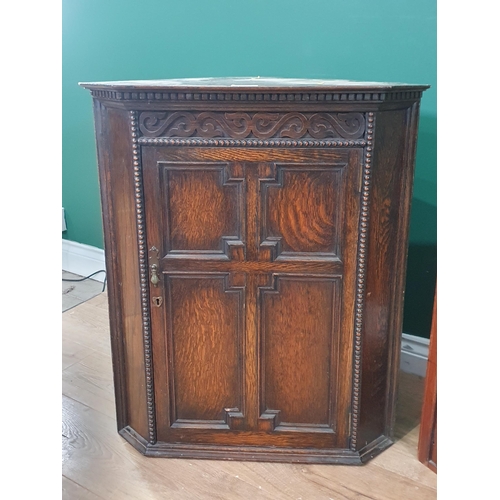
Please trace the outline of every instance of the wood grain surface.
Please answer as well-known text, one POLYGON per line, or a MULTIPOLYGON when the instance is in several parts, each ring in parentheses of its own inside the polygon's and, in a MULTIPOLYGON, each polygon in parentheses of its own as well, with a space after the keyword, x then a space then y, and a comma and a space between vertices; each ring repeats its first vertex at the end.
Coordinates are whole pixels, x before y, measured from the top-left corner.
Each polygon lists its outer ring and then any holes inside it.
POLYGON ((341 168, 331 167, 325 170, 313 169, 305 172, 303 166, 300 171, 282 168, 282 185, 270 187, 267 192, 267 209, 268 219, 264 218, 270 227, 264 236, 282 238, 282 248, 284 252, 336 253, 339 246, 340 227, 343 211, 342 195, 344 190, 341 181, 341 168))
POLYGON ((418 453, 419 460, 435 472, 437 472, 437 291, 434 300, 433 313, 430 337, 429 354, 425 383, 424 397, 419 438, 418 453))
POLYGON ((226 293, 224 285, 224 276, 215 277, 209 276, 169 276, 170 330, 172 344, 171 375, 171 379, 174 383, 172 405, 172 425, 179 420, 224 421, 224 408, 242 408, 242 379, 238 361, 242 358, 242 302, 241 292, 226 293))
POLYGON ((63 314, 63 357, 66 367, 63 371, 63 430, 62 499, 67 500, 112 500, 217 499, 322 500, 435 500, 437 476, 417 460, 417 448, 419 425, 424 380, 401 372, 395 433, 397 441, 392 447, 362 467, 197 460, 173 459, 158 460, 145 457, 130 446, 116 433, 116 418, 111 404, 113 400, 112 369, 106 294, 101 294, 63 314))
POLYGON ((263 292, 262 309, 261 354, 263 363, 261 401, 261 410, 272 409, 279 410, 279 420, 281 424, 307 424, 312 427, 317 426, 317 430, 329 430, 333 432, 335 428, 335 406, 331 396, 338 392, 334 389, 336 381, 338 329, 333 326, 332 304, 336 304, 336 294, 338 294, 338 280, 331 278, 303 279, 288 277, 278 277, 276 290, 263 292), (298 304, 292 299, 298 294, 305 299, 298 304), (309 384, 308 380, 316 380, 314 385, 309 384))
POLYGON ((193 168, 189 165, 181 165, 177 164, 175 169, 164 166, 163 175, 163 183, 166 199, 164 205, 166 212, 164 216, 169 218, 169 225, 170 231, 169 250, 211 250, 216 251, 222 249, 222 237, 237 238, 241 231, 239 226, 238 199, 237 185, 223 185, 224 166, 207 168, 193 168))
POLYGON ((352 200, 347 211, 344 205, 349 193, 357 192, 361 173, 359 150, 322 152, 311 150, 311 158, 318 160, 306 162, 290 151, 245 150, 245 161, 240 161, 241 151, 233 148, 231 157, 225 149, 171 149, 148 147, 142 153, 144 176, 148 247, 159 247, 159 268, 163 276, 154 293, 162 298, 165 305, 152 311, 152 329, 158 443, 178 443, 330 449, 347 447, 349 426, 350 378, 337 376, 350 370, 349 350, 353 340, 349 305, 343 306, 343 297, 355 294, 355 260, 342 257, 355 254, 357 241, 352 235, 358 228, 359 200, 352 200))
MULTIPOLYGON (((145 455, 315 463, 356 464, 370 460, 393 443, 394 423, 409 218, 420 97, 427 86, 264 79, 247 88, 248 79, 199 79, 171 81, 87 84, 93 97, 109 285, 110 320, 118 429, 122 436, 145 455)), ((77 381, 89 401, 106 401, 102 392, 91 389, 90 375, 82 373, 77 381)))

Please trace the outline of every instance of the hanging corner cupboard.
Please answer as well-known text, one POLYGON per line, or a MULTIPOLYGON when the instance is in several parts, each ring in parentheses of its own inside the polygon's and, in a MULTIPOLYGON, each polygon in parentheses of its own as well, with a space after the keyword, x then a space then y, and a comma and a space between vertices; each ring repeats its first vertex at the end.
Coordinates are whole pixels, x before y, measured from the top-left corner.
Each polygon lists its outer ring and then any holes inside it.
POLYGON ((118 430, 129 443, 148 456, 321 463, 361 464, 392 444, 410 210, 420 97, 426 85, 259 78, 211 78, 201 79, 84 83, 93 99, 105 241, 112 351, 118 430))

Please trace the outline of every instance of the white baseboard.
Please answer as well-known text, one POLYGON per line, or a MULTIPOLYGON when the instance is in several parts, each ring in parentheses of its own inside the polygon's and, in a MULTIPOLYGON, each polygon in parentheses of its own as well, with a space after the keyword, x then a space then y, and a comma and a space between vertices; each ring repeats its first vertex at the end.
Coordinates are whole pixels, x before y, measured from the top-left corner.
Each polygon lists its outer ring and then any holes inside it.
POLYGON ((426 373, 429 345, 429 339, 423 338, 408 334, 403 333, 402 336, 401 348, 400 369, 404 372, 424 377, 426 373))
MULTIPOLYGON (((62 270, 83 276, 88 276, 97 271, 105 269, 105 263, 104 250, 91 246, 63 239, 62 242, 62 270)), ((97 281, 104 282, 105 277, 105 273, 99 273, 91 278, 97 281)))

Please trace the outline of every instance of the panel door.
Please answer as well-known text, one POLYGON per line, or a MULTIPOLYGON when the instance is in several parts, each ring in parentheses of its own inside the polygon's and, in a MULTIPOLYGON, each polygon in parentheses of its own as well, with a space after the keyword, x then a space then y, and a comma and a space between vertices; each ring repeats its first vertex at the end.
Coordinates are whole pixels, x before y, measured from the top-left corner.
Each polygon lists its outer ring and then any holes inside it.
POLYGON ((361 175, 361 149, 276 149, 172 147, 143 147, 142 158, 150 278, 158 284, 150 283, 151 317, 157 433, 158 441, 168 442, 266 445, 287 447, 348 448, 351 387, 356 261, 361 175))

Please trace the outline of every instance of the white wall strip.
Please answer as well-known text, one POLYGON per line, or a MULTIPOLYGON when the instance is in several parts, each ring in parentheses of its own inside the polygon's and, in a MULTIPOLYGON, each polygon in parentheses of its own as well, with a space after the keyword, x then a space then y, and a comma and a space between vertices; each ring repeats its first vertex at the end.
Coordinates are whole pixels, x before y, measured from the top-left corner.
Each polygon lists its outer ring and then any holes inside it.
MULTIPOLYGON (((99 270, 105 269, 105 265, 104 250, 91 246, 63 239, 62 242, 62 270, 83 276, 87 276, 99 270)), ((100 273, 91 278, 97 281, 103 282, 105 277, 105 273, 100 273)))
POLYGON ((412 335, 403 333, 402 335, 401 350, 400 367, 402 371, 424 377, 426 372, 427 363, 429 348, 429 339, 427 339, 412 335))

